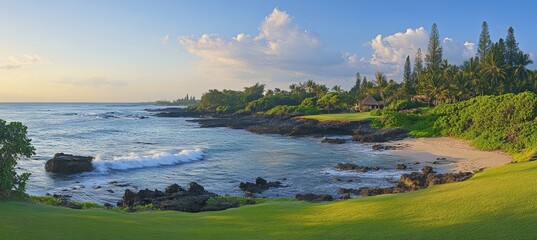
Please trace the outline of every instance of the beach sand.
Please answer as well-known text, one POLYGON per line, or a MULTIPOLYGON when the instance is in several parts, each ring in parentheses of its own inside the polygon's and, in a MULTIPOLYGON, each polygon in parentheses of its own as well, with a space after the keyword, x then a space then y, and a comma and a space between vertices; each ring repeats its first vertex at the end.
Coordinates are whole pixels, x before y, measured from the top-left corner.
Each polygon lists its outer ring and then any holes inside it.
POLYGON ((500 151, 481 151, 472 146, 469 141, 461 140, 449 137, 441 137, 437 138, 409 138, 398 141, 393 141, 385 145, 394 145, 402 147, 401 149, 391 150, 389 152, 406 160, 410 163, 421 162, 415 165, 418 167, 427 165, 431 166, 436 170, 440 172, 449 172, 470 171, 502 165, 509 163, 513 160, 508 154, 500 151))

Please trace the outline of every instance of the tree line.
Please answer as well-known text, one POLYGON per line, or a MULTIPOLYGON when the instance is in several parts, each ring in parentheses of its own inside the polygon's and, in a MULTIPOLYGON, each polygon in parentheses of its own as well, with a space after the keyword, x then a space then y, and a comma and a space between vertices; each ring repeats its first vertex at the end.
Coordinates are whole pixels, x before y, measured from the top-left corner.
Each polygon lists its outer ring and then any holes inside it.
POLYGON ((517 93, 527 91, 537 91, 537 71, 528 69, 533 62, 528 54, 519 49, 512 26, 508 29, 505 41, 502 37, 494 43, 491 39, 487 22, 483 22, 476 55, 467 60, 461 65, 452 64, 448 60, 443 58, 443 49, 440 41, 438 28, 436 24, 432 25, 428 46, 423 56, 422 49, 417 49, 412 65, 410 56, 406 57, 404 64, 403 78, 400 84, 392 79, 388 80, 385 74, 379 71, 374 74, 374 78, 369 80, 358 72, 355 77, 356 81, 353 87, 349 91, 344 90, 338 85, 331 88, 311 80, 290 85, 286 90, 277 88, 267 91, 264 84, 256 84, 241 91, 212 89, 204 94, 196 108, 221 112, 234 113, 297 114, 313 114, 323 112, 336 112, 349 110, 367 96, 372 96, 380 102, 387 106, 405 102, 433 105, 444 103, 453 103, 484 95, 499 95, 507 93, 517 93))

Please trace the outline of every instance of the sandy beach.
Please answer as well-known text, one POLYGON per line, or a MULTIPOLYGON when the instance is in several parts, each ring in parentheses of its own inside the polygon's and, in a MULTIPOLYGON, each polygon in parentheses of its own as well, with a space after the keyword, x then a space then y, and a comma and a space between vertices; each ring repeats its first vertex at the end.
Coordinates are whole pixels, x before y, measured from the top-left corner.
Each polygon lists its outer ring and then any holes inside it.
POLYGON ((506 164, 511 162, 512 158, 506 153, 499 151, 481 151, 472 146, 469 141, 461 140, 449 137, 440 137, 438 138, 408 138, 403 140, 390 142, 389 145, 399 146, 400 149, 390 151, 390 153, 400 156, 412 163, 420 162, 419 166, 426 165, 433 166, 437 171, 444 172, 448 172, 471 171, 483 168, 487 168, 506 164))

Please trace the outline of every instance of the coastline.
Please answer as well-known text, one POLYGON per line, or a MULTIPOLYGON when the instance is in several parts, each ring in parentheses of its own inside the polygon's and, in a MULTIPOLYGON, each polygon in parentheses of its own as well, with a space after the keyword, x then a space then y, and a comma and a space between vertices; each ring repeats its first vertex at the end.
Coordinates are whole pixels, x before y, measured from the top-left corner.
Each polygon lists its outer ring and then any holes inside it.
POLYGON ((508 164, 512 161, 512 157, 501 151, 485 151, 479 150, 472 146, 469 141, 458 139, 451 137, 437 137, 435 138, 407 138, 402 140, 392 141, 387 144, 389 145, 400 146, 395 150, 388 150, 391 154, 402 157, 410 162, 412 166, 413 163, 420 162, 419 166, 431 165, 436 170, 443 173, 456 172, 471 172, 475 170, 508 164))

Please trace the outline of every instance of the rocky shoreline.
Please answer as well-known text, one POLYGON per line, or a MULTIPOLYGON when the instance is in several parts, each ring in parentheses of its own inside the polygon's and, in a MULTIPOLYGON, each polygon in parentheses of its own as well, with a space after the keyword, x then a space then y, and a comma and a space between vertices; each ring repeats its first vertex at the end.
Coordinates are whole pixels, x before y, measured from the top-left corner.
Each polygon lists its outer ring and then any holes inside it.
MULTIPOLYGON (((330 135, 348 135, 352 136, 352 141, 366 143, 374 143, 405 139, 408 135, 407 131, 401 128, 383 129, 377 129, 370 126, 370 120, 358 121, 320 121, 313 119, 306 119, 296 115, 277 117, 258 115, 244 115, 222 114, 204 111, 194 111, 185 109, 171 108, 165 108, 163 109, 154 109, 149 111, 156 112, 154 116, 161 117, 194 118, 186 121, 198 123, 203 128, 226 127, 234 129, 243 129, 258 134, 277 134, 291 136, 315 136, 320 137, 330 135)), ((347 140, 326 138, 322 142, 340 144, 347 140)))
MULTIPOLYGON (((225 115, 207 112, 190 111, 182 109, 166 109, 162 110, 151 110, 157 117, 177 117, 194 118, 186 120, 198 123, 202 128, 225 127, 236 129, 244 129, 251 132, 261 134, 278 134, 292 136, 309 136, 324 137, 321 142, 332 144, 343 144, 350 140, 363 143, 373 143, 372 150, 376 151, 395 150, 407 148, 406 144, 378 144, 384 142, 403 139, 408 137, 407 131, 401 128, 383 129, 372 128, 369 121, 346 122, 342 121, 320 121, 293 116, 281 117, 269 117, 254 115, 225 115), (353 138, 326 137, 331 135, 349 135, 353 138)), ((187 190, 176 184, 169 185, 164 191, 144 189, 136 192, 130 189, 126 189, 121 200, 117 203, 118 207, 129 210, 140 208, 146 208, 162 210, 173 210, 187 212, 216 211, 256 203, 255 195, 271 188, 287 187, 278 181, 270 182, 262 178, 258 177, 255 182, 241 182, 237 187, 245 192, 245 197, 234 197, 220 196, 214 193, 206 191, 202 186, 194 182, 190 183, 187 190)), ((375 187, 345 188, 340 188, 341 200, 351 199, 351 195, 366 196, 413 191, 425 188, 432 185, 468 180, 474 173, 467 172, 436 174, 430 166, 424 166, 421 172, 404 173, 393 186, 382 188, 375 187)), ((85 157, 59 153, 47 162, 46 171, 62 174, 70 174, 93 170, 91 165, 92 157, 85 157)), ((360 166, 350 163, 340 163, 335 166, 335 170, 362 173, 370 171, 378 171, 382 169, 375 166, 360 166)), ((317 194, 305 192, 296 195, 295 199, 301 201, 315 202, 332 201, 338 199, 328 194, 317 194)), ((63 195, 52 196, 61 200, 62 206, 74 208, 79 206, 68 201, 69 196, 63 195)), ((407 166, 401 163, 394 165, 395 170, 406 170, 407 166)), ((106 208, 112 207, 109 203, 106 208)))

